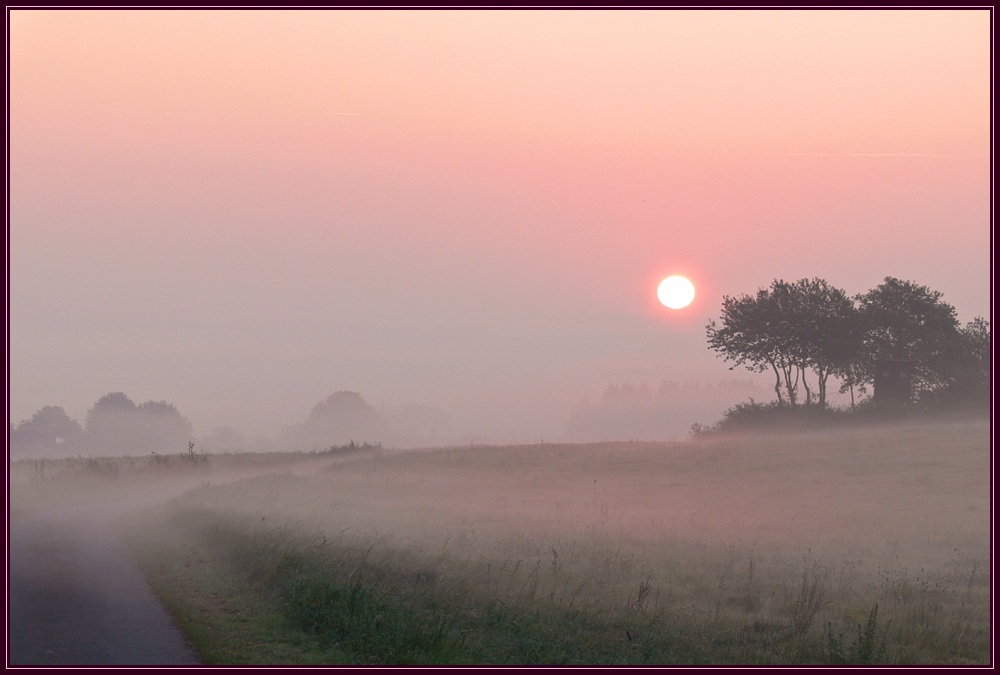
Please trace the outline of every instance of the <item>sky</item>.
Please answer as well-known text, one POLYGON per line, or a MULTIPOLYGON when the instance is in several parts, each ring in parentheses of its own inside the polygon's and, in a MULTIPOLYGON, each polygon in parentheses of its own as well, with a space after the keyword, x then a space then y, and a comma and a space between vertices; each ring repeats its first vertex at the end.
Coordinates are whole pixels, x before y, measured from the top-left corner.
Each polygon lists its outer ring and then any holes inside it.
MULTIPOLYGON (((755 292, 775 280, 820 277, 854 296, 894 275, 940 291, 964 323, 991 311, 991 15, 989 10, 474 10, 109 11, 8 9, 8 243, 9 421, 17 423, 45 405, 58 405, 79 422, 102 394, 122 390, 135 401, 168 400, 204 435, 224 424, 251 435, 274 436, 336 390, 356 391, 378 409, 429 405, 447 411, 455 438, 500 442, 563 438, 573 407, 616 383, 761 381, 761 399, 769 400, 768 377, 730 369, 706 344, 705 323, 719 316, 723 296, 755 292), (671 274, 687 275, 697 287, 695 302, 683 310, 667 310, 655 299, 658 280, 671 274)), ((743 399, 717 401, 719 411, 743 399)))

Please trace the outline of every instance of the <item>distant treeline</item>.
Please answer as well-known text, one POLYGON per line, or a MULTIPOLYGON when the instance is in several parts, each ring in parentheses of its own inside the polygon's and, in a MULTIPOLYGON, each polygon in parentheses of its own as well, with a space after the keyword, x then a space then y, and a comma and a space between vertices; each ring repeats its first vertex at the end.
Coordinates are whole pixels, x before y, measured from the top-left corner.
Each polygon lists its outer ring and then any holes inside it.
POLYGON ((107 456, 181 452, 187 448, 192 435, 192 426, 173 404, 163 401, 150 401, 137 405, 123 392, 114 392, 102 396, 88 412, 83 426, 69 417, 62 407, 46 405, 28 419, 10 427, 10 456, 62 457, 80 455, 98 455, 107 456))
MULTIPOLYGON (((191 424, 174 405, 165 401, 150 401, 137 405, 123 392, 114 392, 101 397, 89 411, 82 426, 58 406, 45 406, 28 419, 9 425, 11 457, 131 456, 182 453, 188 450, 193 437, 191 424)), ((316 451, 357 447, 377 447, 387 440, 405 440, 411 442, 439 437, 450 431, 447 416, 442 410, 426 406, 412 406, 383 413, 371 406, 356 392, 338 391, 316 404, 303 422, 283 428, 276 441, 259 437, 249 443, 237 430, 227 426, 219 427, 197 442, 201 451, 224 452, 240 452, 249 450, 316 451)))
POLYGON ((735 401, 748 396, 758 396, 764 391, 752 381, 740 380, 721 381, 717 383, 683 382, 665 380, 655 387, 645 382, 638 384, 623 382, 609 384, 598 399, 583 398, 570 411, 566 429, 568 439, 575 441, 616 440, 630 439, 655 440, 679 438, 687 434, 692 420, 714 417, 735 401))

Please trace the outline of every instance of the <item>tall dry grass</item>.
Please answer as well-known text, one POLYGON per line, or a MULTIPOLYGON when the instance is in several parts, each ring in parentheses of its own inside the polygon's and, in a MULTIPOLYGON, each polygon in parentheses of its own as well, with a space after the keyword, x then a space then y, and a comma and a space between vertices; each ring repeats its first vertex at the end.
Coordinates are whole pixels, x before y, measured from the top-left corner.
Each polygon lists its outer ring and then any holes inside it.
POLYGON ((250 537, 281 536, 297 542, 331 541, 341 558, 363 550, 367 568, 380 571, 380 582, 422 579, 443 596, 462 594, 498 616, 539 611, 580 612, 624 627, 626 643, 648 644, 666 631, 687 630, 691 644, 704 640, 721 660, 815 662, 982 663, 989 658, 989 428, 984 424, 937 424, 806 434, 713 439, 704 443, 559 445, 448 449, 379 456, 363 461, 333 465, 309 475, 276 475, 203 488, 187 495, 176 507, 204 518, 236 523, 250 537))

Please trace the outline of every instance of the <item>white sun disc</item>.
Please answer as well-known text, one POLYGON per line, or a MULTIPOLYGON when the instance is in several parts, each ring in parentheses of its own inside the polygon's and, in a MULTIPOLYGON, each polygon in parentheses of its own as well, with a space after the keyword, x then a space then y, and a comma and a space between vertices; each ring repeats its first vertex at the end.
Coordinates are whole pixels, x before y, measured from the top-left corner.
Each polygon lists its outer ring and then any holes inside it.
POLYGON ((662 280, 659 285, 657 291, 657 296, 660 302, 665 306, 671 309, 679 309, 687 306, 693 301, 695 294, 695 290, 693 285, 687 278, 677 275, 672 275, 662 280))

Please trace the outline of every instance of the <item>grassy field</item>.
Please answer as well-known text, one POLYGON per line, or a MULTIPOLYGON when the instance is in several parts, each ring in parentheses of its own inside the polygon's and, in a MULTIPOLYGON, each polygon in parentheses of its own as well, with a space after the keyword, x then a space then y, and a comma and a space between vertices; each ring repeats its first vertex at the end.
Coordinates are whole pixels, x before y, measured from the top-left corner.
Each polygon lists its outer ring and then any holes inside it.
MULTIPOLYGON (((351 458, 272 458, 251 477, 233 481, 224 464, 249 461, 242 457, 215 458, 184 495, 130 520, 130 541, 141 566, 206 663, 223 664, 804 664, 808 663, 987 664, 991 658, 990 426, 982 422, 708 439, 694 442, 472 447, 406 452, 379 451, 351 458)), ((140 483, 155 472, 150 466, 129 483, 140 483)))

